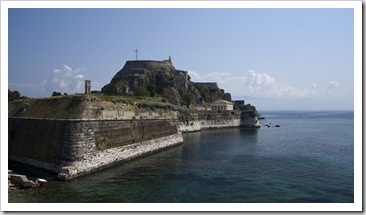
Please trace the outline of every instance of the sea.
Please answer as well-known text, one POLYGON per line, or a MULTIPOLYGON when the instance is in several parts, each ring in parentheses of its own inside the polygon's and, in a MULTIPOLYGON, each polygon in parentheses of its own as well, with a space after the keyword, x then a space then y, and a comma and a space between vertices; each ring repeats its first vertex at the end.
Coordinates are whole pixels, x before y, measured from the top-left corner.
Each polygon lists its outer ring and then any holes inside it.
POLYGON ((49 182, 43 186, 20 190, 9 190, 8 197, 9 203, 354 203, 354 115, 353 111, 264 111, 260 113, 266 119, 260 120, 261 127, 257 129, 253 128, 236 128, 214 129, 184 134, 184 144, 141 158, 68 181, 57 181, 55 175, 35 169, 9 162, 9 168, 15 172, 27 175, 29 179, 45 178, 49 182))

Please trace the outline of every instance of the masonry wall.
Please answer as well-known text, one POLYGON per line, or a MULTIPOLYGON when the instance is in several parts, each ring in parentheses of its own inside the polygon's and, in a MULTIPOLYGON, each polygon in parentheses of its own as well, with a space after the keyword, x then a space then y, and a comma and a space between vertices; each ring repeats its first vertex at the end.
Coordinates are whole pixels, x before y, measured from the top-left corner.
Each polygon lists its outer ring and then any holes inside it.
MULTIPOLYGON (((129 146, 129 147, 138 144, 141 149, 147 144, 151 144, 151 140, 158 140, 162 138, 166 141, 165 147, 183 142, 183 139, 179 140, 178 124, 177 120, 171 119, 147 119, 125 120, 62 120, 46 119, 24 118, 9 118, 8 140, 9 159, 58 173, 67 166, 71 166, 75 169, 81 168, 80 164, 84 162, 83 166, 90 166, 90 168, 95 169, 110 165, 114 162, 118 162, 122 160, 129 159, 128 154, 122 159, 117 156, 115 160, 97 165, 85 164, 85 162, 95 162, 94 157, 108 150, 129 146), (168 137, 174 137, 170 143, 168 137)), ((158 145, 156 147, 144 148, 142 152, 136 152, 139 156, 160 149, 158 145)), ((93 170, 84 168, 84 172, 89 172, 93 170)))
POLYGON ((179 129, 180 132, 190 132, 199 131, 203 129, 217 128, 238 127, 260 127, 258 120, 256 115, 251 112, 239 111, 232 110, 230 111, 218 111, 198 110, 200 111, 195 111, 190 115, 189 119, 184 118, 180 120, 179 129))

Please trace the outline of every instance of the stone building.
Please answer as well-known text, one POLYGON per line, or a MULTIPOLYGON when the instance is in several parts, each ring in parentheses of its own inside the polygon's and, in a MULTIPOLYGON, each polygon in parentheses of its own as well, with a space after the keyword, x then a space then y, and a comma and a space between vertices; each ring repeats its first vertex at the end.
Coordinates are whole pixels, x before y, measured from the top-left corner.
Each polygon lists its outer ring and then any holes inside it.
POLYGON ((85 80, 85 94, 90 94, 91 92, 91 80, 85 80))
POLYGON ((233 110, 233 106, 232 102, 231 102, 224 100, 219 100, 215 101, 215 102, 211 104, 211 109, 216 111, 221 110, 233 110))

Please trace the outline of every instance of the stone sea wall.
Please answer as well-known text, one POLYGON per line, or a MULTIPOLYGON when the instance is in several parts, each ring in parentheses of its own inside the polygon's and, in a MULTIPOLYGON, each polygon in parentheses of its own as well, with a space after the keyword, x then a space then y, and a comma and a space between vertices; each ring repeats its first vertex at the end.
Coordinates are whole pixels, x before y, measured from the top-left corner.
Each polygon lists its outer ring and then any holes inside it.
POLYGON ((161 150, 178 145, 183 143, 183 137, 181 133, 171 135, 167 136, 150 140, 144 141, 137 143, 109 149, 101 151, 96 151, 88 156, 86 156, 81 160, 72 164, 74 165, 66 166, 62 167, 58 174, 58 178, 62 180, 66 180, 95 171, 99 169, 107 167, 120 162, 126 161, 151 154, 161 150))
POLYGON ((189 132, 199 131, 204 129, 217 128, 240 127, 254 127, 256 128, 260 126, 257 116, 251 111, 237 111, 233 110, 229 111, 221 111, 221 112, 205 110, 199 110, 192 112, 189 116, 185 115, 180 117, 179 127, 179 131, 184 133, 189 132))
POLYGON ((182 132, 189 132, 212 128, 235 127, 243 126, 248 127, 260 127, 256 115, 250 111, 210 111, 174 110, 167 104, 159 104, 128 102, 122 101, 123 98, 112 97, 110 102, 92 96, 53 98, 14 102, 9 105, 8 130, 8 153, 9 159, 15 161, 49 171, 53 172, 58 174, 59 179, 66 180, 124 161, 143 156, 184 142, 182 132))
POLYGON ((177 127, 179 122, 175 119, 145 119, 123 120, 66 120, 27 118, 9 118, 8 143, 9 159, 23 163, 60 174, 61 178, 66 180, 73 177, 125 160, 151 153, 183 142, 182 136, 177 127), (104 161, 97 160, 102 156, 104 161))

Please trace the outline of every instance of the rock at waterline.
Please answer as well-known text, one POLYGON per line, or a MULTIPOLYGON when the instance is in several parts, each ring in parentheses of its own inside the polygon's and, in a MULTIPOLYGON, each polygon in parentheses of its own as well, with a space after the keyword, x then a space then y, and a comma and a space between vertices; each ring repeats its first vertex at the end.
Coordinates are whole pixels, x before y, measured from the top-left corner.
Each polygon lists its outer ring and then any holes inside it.
POLYGON ((46 182, 48 181, 44 179, 40 179, 38 178, 35 183, 41 185, 48 183, 46 182))
POLYGON ((47 183, 47 180, 38 178, 34 183, 33 181, 28 179, 25 175, 13 174, 8 174, 8 187, 12 189, 16 188, 21 188, 21 189, 34 187, 36 186, 40 186, 47 183))
POLYGON ((8 177, 11 183, 18 187, 23 188, 29 188, 35 186, 35 183, 33 181, 29 180, 28 179, 25 175, 11 174, 9 174, 8 177))
MULTIPOLYGON (((271 127, 271 125, 269 125, 272 123, 268 123, 270 124, 265 124, 263 125, 266 126, 269 128, 271 127)), ((280 127, 280 125, 274 125, 276 126, 272 126, 272 127, 280 127)))

